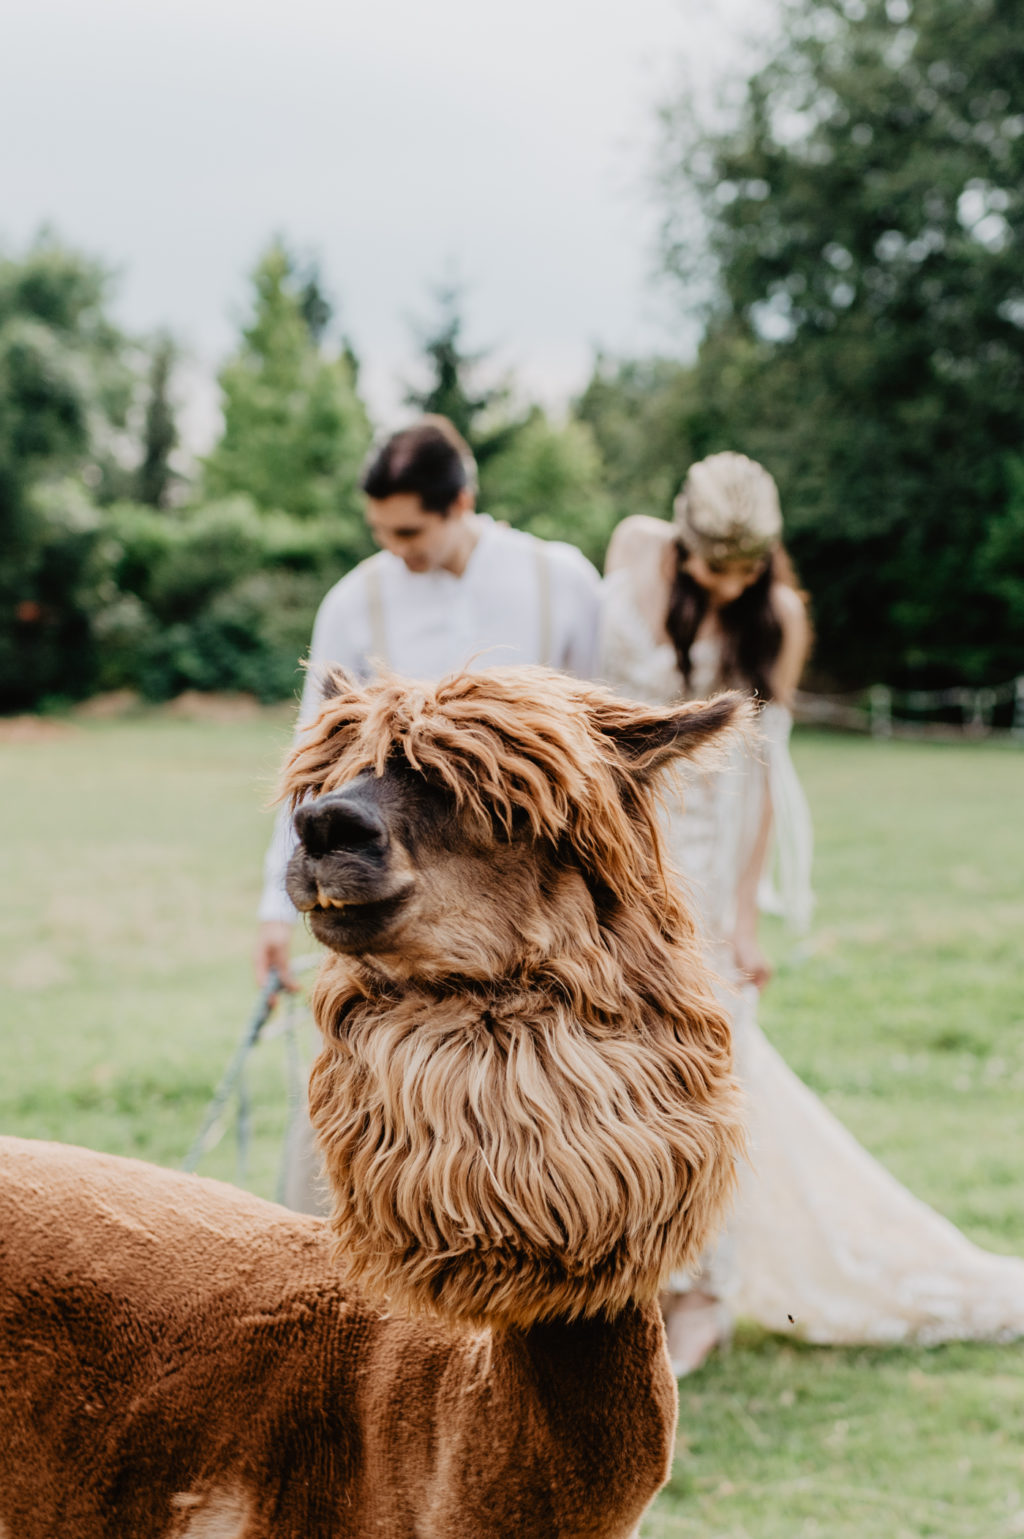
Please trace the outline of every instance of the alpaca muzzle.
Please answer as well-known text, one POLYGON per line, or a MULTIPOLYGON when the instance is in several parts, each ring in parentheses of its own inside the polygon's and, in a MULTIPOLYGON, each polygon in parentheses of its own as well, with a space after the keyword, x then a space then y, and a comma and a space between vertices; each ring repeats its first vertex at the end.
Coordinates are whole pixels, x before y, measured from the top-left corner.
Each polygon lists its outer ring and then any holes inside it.
POLYGON ((387 829, 383 817, 365 793, 354 788, 325 795, 298 807, 294 821, 296 833, 308 856, 317 860, 329 855, 349 853, 366 858, 378 858, 386 851, 389 841, 387 829))
POLYGON ((384 817, 363 785, 357 784, 315 799, 298 807, 294 820, 299 846, 288 865, 285 889, 298 910, 308 915, 314 936, 332 949, 348 952, 366 949, 388 929, 412 886, 407 867, 392 843, 384 817))

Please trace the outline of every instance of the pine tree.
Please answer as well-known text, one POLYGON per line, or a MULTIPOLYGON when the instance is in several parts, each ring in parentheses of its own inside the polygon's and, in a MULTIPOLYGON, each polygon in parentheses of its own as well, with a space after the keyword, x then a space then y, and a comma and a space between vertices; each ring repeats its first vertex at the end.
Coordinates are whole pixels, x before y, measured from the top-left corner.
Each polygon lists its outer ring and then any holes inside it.
POLYGON ((253 314, 238 351, 220 373, 224 416, 224 435, 204 464, 205 489, 214 496, 243 491, 262 509, 287 511, 301 517, 343 515, 361 529, 362 508, 357 479, 371 438, 367 414, 357 392, 349 348, 331 352, 319 340, 328 321, 318 280, 313 287, 280 241, 273 242, 260 260, 253 275, 253 314))
POLYGON ((156 339, 151 350, 147 400, 143 428, 143 457, 136 474, 136 496, 139 501, 157 508, 168 508, 177 475, 171 465, 171 457, 179 441, 170 386, 177 355, 176 344, 165 333, 156 339))
POLYGON ((464 291, 458 283, 445 283, 434 289, 439 314, 432 327, 422 329, 420 339, 426 382, 422 388, 406 387, 404 401, 424 414, 438 414, 447 417, 467 441, 479 465, 485 464, 488 458, 509 447, 526 419, 511 412, 511 385, 506 378, 490 388, 476 387, 473 379, 489 356, 485 350, 470 354, 462 348, 464 291))

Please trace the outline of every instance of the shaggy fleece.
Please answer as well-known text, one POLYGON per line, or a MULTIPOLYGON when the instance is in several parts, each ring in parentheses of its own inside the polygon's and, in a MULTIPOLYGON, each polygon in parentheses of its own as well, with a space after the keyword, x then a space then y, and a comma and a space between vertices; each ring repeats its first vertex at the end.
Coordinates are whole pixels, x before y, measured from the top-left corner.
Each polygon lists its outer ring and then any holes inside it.
POLYGON ((626 1539, 668 1470, 677 1407, 657 1310, 629 1307, 609 1326, 602 1318, 506 1331, 391 1318, 368 1305, 341 1271, 324 1222, 288 1212, 221 1183, 67 1146, 0 1138, 0 1534, 5 1539, 385 1539, 558 1539, 626 1539), (609 1450, 629 1447, 629 1460, 608 1459, 609 1450))
POLYGON ((334 1201, 331 1225, 363 1288, 398 1310, 518 1327, 654 1304, 670 1272, 694 1264, 724 1216, 743 1139, 728 1015, 714 991, 692 919, 665 861, 655 808, 659 772, 674 762, 711 752, 748 714, 738 695, 659 710, 545 670, 507 668, 457 675, 428 686, 383 676, 366 685, 337 670, 325 682, 326 702, 289 757, 280 789, 296 806, 300 845, 289 867, 289 892, 327 950, 312 1000, 324 1044, 309 1084, 311 1113, 334 1201), (376 829, 373 840, 348 838, 351 826, 376 829))

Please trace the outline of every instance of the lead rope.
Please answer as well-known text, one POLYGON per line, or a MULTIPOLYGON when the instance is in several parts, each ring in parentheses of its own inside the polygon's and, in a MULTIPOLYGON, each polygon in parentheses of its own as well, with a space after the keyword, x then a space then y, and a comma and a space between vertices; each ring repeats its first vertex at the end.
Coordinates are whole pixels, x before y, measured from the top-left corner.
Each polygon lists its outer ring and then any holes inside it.
MULTIPOLYGON (((225 1130, 227 1106, 234 1091, 237 1099, 236 1152, 237 1181, 241 1185, 245 1182, 251 1139, 251 1100, 246 1072, 250 1055, 260 1040, 269 1041, 279 1034, 285 1037, 286 1073, 289 1101, 298 1100, 306 1093, 302 1080, 303 1060, 298 1041, 297 1023, 306 1010, 299 994, 289 992, 283 1021, 276 1029, 265 1031, 282 991, 277 972, 272 970, 259 994, 252 1014, 202 1118, 199 1130, 180 1168, 186 1172, 194 1172, 202 1158, 218 1144, 225 1130)), ((319 958, 311 955, 292 962, 293 971, 300 973, 314 965, 319 958)))
POLYGON ((182 1169, 187 1172, 194 1171, 203 1155, 216 1145, 223 1133, 223 1114, 233 1090, 237 1087, 239 1104, 238 1116, 239 1166, 243 1168, 248 1152, 249 1126, 249 1098, 244 1076, 246 1062, 274 1008, 281 986, 277 971, 272 969, 258 997, 252 1016, 244 1029, 233 1055, 209 1103, 198 1132, 182 1164, 182 1169))

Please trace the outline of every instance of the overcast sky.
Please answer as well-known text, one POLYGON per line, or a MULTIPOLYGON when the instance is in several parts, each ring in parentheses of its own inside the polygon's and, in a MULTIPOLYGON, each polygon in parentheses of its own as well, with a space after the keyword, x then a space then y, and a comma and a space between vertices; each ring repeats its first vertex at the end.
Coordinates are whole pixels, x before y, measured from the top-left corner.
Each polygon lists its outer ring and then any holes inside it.
MULTIPOLYGON (((657 210, 649 188, 656 104, 688 74, 700 90, 749 56, 747 38, 768 7, 751 0, 487 0, 58 0, 20 0, 20 14, 7 13, 0 62, 0 243, 16 250, 44 223, 118 269, 116 313, 132 329, 168 327, 190 347, 200 377, 229 350, 246 306, 245 275, 274 231, 316 258, 364 363, 364 384, 379 418, 393 418, 414 351, 409 318, 430 316, 429 286, 454 269, 466 283, 470 343, 493 346, 532 391, 555 403, 583 384, 595 345, 611 351, 684 350, 694 341, 673 297, 651 285, 657 210)), ((192 407, 194 433, 210 415, 209 399, 192 407)))

